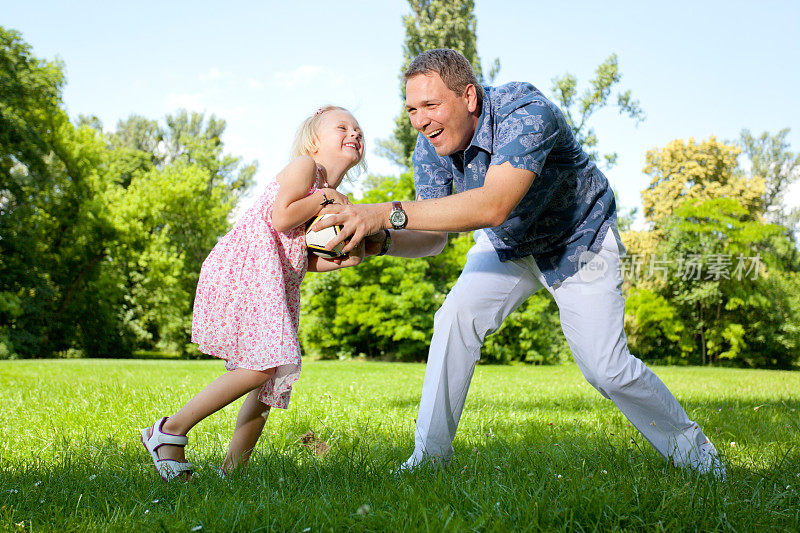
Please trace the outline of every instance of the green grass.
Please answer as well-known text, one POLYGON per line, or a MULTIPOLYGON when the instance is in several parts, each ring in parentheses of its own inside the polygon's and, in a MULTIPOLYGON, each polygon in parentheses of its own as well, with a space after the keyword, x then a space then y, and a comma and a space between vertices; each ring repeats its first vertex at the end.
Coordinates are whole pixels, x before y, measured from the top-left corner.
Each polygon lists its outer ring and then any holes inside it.
POLYGON ((396 477, 390 474, 411 452, 415 417, 425 365, 355 362, 307 362, 288 411, 274 410, 249 469, 221 481, 215 474, 231 434, 237 406, 233 405, 202 422, 190 435, 188 458, 198 466, 200 477, 190 483, 161 483, 138 440, 139 429, 172 412, 224 370, 217 361, 113 360, 0 361, 0 531, 116 531, 191 530, 202 525, 202 531, 445 530, 672 530, 800 531, 800 373, 660 367, 655 369, 722 452, 730 470, 725 483, 667 466, 613 406, 585 383, 576 367, 478 367, 455 444, 456 455, 449 468, 396 477), (298 440, 310 429, 331 447, 327 454, 315 455, 298 440))

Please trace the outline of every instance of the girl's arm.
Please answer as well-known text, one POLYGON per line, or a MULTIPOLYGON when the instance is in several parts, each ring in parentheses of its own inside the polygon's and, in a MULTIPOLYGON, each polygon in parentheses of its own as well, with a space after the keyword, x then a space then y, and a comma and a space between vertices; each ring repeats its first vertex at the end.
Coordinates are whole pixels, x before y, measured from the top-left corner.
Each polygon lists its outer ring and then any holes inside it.
POLYGON ((336 259, 329 259, 318 256, 315 254, 309 254, 308 267, 308 272, 325 272, 358 265, 363 261, 365 252, 365 245, 363 241, 353 249, 346 258, 336 259))
POLYGON ((314 183, 317 175, 316 164, 310 156, 301 156, 290 163, 278 174, 277 179, 280 185, 272 210, 272 225, 277 232, 285 232, 308 221, 320 211, 324 198, 322 190, 317 190, 314 194, 307 196, 308 191, 314 183))

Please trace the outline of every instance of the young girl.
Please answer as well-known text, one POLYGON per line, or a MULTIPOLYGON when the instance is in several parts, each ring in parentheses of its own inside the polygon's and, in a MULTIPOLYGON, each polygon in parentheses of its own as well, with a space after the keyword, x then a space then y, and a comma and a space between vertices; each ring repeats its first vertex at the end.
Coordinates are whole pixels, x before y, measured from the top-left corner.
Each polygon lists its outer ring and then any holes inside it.
POLYGON ((358 122, 346 109, 326 105, 304 121, 297 133, 293 150, 294 160, 283 170, 233 228, 213 249, 202 266, 194 307, 192 337, 202 352, 226 360, 228 370, 199 393, 174 415, 160 419, 141 432, 141 441, 152 457, 157 472, 167 481, 176 477, 189 478, 193 469, 184 454, 188 431, 201 420, 247 393, 246 398, 239 411, 233 436, 220 473, 224 474, 234 467, 245 465, 263 430, 270 407, 287 408, 292 388, 300 373, 301 357, 298 336, 300 284, 307 270, 320 272, 358 265, 364 256, 363 243, 344 259, 327 259, 307 254, 303 225, 329 203, 349 203, 347 197, 335 190, 350 169, 363 164, 364 142, 358 122))

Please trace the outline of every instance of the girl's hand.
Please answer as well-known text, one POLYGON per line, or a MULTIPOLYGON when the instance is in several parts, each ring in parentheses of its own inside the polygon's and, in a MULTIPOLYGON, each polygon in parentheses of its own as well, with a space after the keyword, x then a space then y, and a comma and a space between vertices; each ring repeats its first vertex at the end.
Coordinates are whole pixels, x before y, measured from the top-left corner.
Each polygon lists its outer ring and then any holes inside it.
POLYGON ((318 256, 315 254, 309 254, 308 272, 325 272, 358 265, 364 260, 365 252, 365 244, 363 241, 354 247, 354 248, 347 256, 339 258, 326 258, 318 256))
POLYGON ((318 190, 320 190, 324 196, 333 201, 333 203, 344 205, 350 205, 351 203, 347 195, 341 193, 334 189, 330 188, 322 188, 318 190))
POLYGON ((349 259, 353 260, 352 264, 344 265, 347 266, 355 266, 359 264, 364 260, 366 253, 365 241, 361 240, 349 253, 349 259))
POLYGON ((364 260, 365 256, 365 242, 362 240, 344 257, 330 259, 330 261, 336 263, 341 268, 356 266, 364 260))

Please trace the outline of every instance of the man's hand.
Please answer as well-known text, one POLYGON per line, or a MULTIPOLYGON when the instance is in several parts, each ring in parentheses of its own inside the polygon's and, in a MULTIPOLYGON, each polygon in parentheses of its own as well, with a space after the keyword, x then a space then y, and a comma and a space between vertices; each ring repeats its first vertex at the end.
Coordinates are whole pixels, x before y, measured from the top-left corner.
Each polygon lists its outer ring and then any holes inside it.
POLYGON ((367 204, 349 205, 331 204, 321 210, 319 214, 333 214, 311 226, 313 230, 318 231, 338 224, 343 227, 339 234, 326 245, 326 249, 331 250, 340 243, 349 238, 350 242, 342 248, 344 253, 350 253, 366 236, 380 231, 388 226, 388 216, 391 204, 385 203, 381 204, 367 204))

